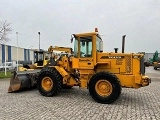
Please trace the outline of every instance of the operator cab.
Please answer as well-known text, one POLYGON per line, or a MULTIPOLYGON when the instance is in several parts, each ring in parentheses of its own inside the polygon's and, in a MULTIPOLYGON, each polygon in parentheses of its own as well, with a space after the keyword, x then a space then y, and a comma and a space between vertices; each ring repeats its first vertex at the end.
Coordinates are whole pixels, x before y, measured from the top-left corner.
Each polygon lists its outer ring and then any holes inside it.
POLYGON ((44 59, 45 60, 49 60, 49 53, 45 51, 34 51, 34 63, 37 63, 37 66, 43 66, 44 59))
POLYGON ((97 28, 96 27, 95 32, 80 34, 73 34, 73 38, 72 36, 71 41, 72 42, 74 38, 74 56, 77 57, 81 58, 86 57, 92 57, 93 55, 94 49, 97 52, 103 52, 103 42, 100 36, 97 32, 98 32, 97 28))
POLYGON ((76 67, 82 67, 82 68, 86 67, 89 68, 89 67, 93 69, 93 68, 96 63, 96 53, 99 52, 103 52, 103 42, 99 34, 98 35, 98 31, 99 30, 95 29, 95 32, 86 33, 78 34, 73 34, 73 38, 72 36, 71 41, 72 43, 74 39, 74 57, 79 59, 77 61, 79 64, 80 65, 76 67))

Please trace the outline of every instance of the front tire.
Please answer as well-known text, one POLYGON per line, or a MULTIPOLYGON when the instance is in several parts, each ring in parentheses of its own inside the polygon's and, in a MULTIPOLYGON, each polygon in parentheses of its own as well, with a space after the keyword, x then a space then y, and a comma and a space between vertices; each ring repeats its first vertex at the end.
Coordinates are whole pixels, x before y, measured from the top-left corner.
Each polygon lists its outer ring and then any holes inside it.
POLYGON ((113 102, 117 100, 121 93, 121 87, 120 83, 118 79, 114 74, 107 72, 99 72, 92 76, 92 77, 89 82, 89 90, 90 94, 94 100, 98 102, 98 103, 107 104, 113 103, 113 102))
POLYGON ((54 96, 58 94, 62 89, 62 77, 59 73, 55 68, 51 68, 45 67, 47 68, 43 68, 39 74, 37 81, 37 87, 41 95, 48 97, 54 96))

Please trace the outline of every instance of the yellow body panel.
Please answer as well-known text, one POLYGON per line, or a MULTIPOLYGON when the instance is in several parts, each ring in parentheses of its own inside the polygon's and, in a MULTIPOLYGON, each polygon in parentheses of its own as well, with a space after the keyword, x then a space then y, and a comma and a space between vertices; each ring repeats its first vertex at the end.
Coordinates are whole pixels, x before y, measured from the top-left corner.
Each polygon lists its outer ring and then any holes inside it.
POLYGON ((79 68, 79 64, 77 63, 79 63, 79 59, 77 58, 72 58, 72 68, 75 69, 79 68))
POLYGON ((115 74, 119 79, 122 87, 126 87, 137 88, 147 85, 149 85, 144 82, 144 78, 148 78, 147 76, 141 75, 140 71, 140 58, 143 56, 140 54, 132 54, 114 53, 100 53, 97 58, 98 58, 97 60, 98 62, 102 62, 107 61, 108 64, 106 66, 102 65, 97 65, 98 67, 97 71, 108 71, 115 74))
POLYGON ((79 84, 70 76, 71 75, 67 72, 66 71, 63 67, 58 66, 54 66, 61 75, 62 75, 63 79, 63 84, 66 84, 72 86, 79 84))
POLYGON ((18 67, 18 71, 30 71, 35 69, 29 69, 22 67, 18 67))

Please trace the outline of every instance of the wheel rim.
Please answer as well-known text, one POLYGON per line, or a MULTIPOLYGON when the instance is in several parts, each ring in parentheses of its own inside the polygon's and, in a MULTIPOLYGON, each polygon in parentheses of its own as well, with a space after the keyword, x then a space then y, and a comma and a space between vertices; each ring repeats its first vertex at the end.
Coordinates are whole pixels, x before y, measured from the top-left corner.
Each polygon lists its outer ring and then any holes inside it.
POLYGON ((46 91, 50 91, 51 90, 53 86, 53 82, 51 78, 49 77, 44 77, 42 80, 41 85, 42 83, 42 88, 46 91))
POLYGON ((111 83, 109 81, 105 80, 100 80, 96 83, 95 88, 97 93, 101 96, 109 96, 112 92, 113 89, 111 83))

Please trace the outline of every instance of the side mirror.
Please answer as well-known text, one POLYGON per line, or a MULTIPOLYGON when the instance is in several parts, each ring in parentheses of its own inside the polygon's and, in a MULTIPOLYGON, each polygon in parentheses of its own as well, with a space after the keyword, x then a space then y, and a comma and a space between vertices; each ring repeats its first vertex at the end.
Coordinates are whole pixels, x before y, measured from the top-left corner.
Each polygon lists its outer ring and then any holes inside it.
POLYGON ((74 36, 75 37, 73 33, 71 36, 71 44, 73 41, 74 36))
POLYGON ((73 36, 71 39, 71 44, 73 41, 73 36))

